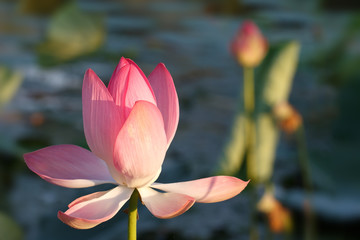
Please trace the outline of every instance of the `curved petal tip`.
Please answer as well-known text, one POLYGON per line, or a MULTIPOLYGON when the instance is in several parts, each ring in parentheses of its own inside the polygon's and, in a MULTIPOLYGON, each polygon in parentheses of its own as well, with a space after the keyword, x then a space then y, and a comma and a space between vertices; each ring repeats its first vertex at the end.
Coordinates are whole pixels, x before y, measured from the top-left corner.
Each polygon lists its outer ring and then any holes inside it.
POLYGON ((104 161, 103 161, 86 149, 73 145, 54 145, 29 153, 24 154, 24 158, 25 162, 29 168, 31 170, 47 181, 64 187, 75 188, 88 187, 93 186, 98 184, 114 182, 104 161))
POLYGON ((114 216, 131 196, 133 189, 118 186, 111 190, 104 192, 99 192, 87 195, 79 198, 69 204, 69 208, 66 212, 58 211, 58 217, 61 221, 70 226, 77 229, 87 229, 92 228, 108 220, 114 216))
POLYGON ((140 194, 142 202, 154 216, 159 218, 166 219, 175 217, 180 215, 187 211, 195 202, 195 199, 189 196, 181 194, 175 193, 165 193, 159 192, 148 187, 144 188, 139 188, 138 190, 140 194))
POLYGON ((94 227, 100 224, 101 222, 93 220, 90 220, 73 217, 61 211, 58 211, 57 217, 64 223, 70 226, 71 227, 78 229, 89 229, 94 227))
POLYGON ((227 176, 215 176, 191 181, 174 183, 166 184, 160 184, 154 183, 151 187, 167 192, 183 194, 190 196, 196 199, 197 202, 208 203, 218 202, 226 200, 231 198, 239 194, 247 185, 249 181, 244 181, 235 177, 227 176))

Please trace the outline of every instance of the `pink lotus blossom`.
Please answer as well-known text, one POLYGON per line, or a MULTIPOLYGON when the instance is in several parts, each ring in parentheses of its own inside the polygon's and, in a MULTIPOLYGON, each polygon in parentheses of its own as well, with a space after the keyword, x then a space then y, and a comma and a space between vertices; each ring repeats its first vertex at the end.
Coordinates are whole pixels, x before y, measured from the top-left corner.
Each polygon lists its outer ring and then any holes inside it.
POLYGON ((256 67, 264 58, 266 54, 268 49, 268 45, 266 40, 262 34, 257 26, 251 21, 245 21, 240 27, 236 36, 231 44, 231 50, 232 54, 236 57, 239 63, 245 67, 256 67))
POLYGON ((167 150, 173 138, 177 128, 179 116, 179 107, 177 95, 171 75, 163 64, 159 64, 147 78, 138 66, 131 60, 122 58, 115 70, 107 88, 91 69, 87 70, 84 77, 82 92, 84 130, 86 139, 91 151, 74 145, 57 145, 44 148, 24 155, 27 166, 42 178, 51 183, 70 188, 82 188, 107 183, 116 184, 115 188, 107 191, 97 192, 78 198, 68 205, 69 209, 64 212, 58 211, 58 218, 69 226, 80 229, 88 229, 112 218, 129 199, 135 189, 139 192, 142 202, 154 216, 161 218, 172 218, 185 212, 196 202, 210 203, 222 201, 233 197, 241 192, 248 183, 234 177, 220 176, 205 178, 192 181, 165 184, 155 183, 161 171, 161 167, 167 150))

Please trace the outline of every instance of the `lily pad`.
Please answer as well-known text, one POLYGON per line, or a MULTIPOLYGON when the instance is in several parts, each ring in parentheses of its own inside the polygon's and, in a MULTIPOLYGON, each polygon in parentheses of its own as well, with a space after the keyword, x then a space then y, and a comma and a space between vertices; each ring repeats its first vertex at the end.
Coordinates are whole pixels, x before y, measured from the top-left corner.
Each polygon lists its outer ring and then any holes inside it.
POLYGON ((0 231, 2 238, 5 237, 5 239, 10 240, 19 240, 23 239, 23 232, 19 225, 7 215, 1 212, 0 213, 0 231))
POLYGON ((23 80, 23 78, 21 74, 6 67, 2 66, 0 66, 0 108, 6 104, 13 96, 14 95, 21 84, 23 80))
POLYGON ((46 35, 46 41, 38 46, 38 58, 41 65, 48 66, 63 63, 94 52, 100 48, 103 45, 105 37, 105 28, 103 19, 99 16, 94 16, 94 14, 86 13, 82 12, 75 4, 68 4, 57 11, 51 20, 46 35))

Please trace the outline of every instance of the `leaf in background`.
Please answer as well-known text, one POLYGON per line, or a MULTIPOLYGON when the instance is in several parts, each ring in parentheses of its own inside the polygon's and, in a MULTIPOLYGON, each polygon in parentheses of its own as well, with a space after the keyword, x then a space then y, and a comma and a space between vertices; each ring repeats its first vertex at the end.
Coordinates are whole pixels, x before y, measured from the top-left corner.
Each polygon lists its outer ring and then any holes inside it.
POLYGON ((245 128, 246 120, 244 112, 241 107, 236 114, 234 122, 231 130, 230 137, 227 143, 223 149, 222 155, 220 159, 220 172, 217 174, 232 175, 236 175, 240 169, 244 160, 245 151, 246 149, 245 132, 245 128))
POLYGON ((0 108, 4 106, 13 96, 19 87, 23 79, 22 75, 20 73, 12 71, 12 70, 3 66, 0 66, 0 108))
POLYGON ((64 0, 21 0, 18 7, 20 12, 22 13, 31 14, 37 14, 44 15, 53 13, 54 11, 62 5, 68 1, 64 0))
POLYGON ((257 142, 256 146, 257 160, 258 164, 257 165, 257 171, 258 175, 256 181, 259 182, 265 182, 272 177, 273 167, 275 157, 278 140, 278 131, 277 126, 271 114, 269 113, 263 113, 258 116, 257 123, 257 142))
POLYGON ((105 28, 103 20, 100 16, 94 16, 94 14, 86 13, 81 12, 76 6, 75 4, 68 4, 55 13, 49 25, 47 33, 46 41, 38 46, 38 55, 40 64, 47 66, 61 63, 72 60, 78 57, 95 52, 95 51, 101 47, 104 42, 105 34, 105 28))
POLYGON ((4 213, 0 212, 0 227, 1 239, 12 240, 19 240, 23 239, 23 232, 19 225, 16 222, 6 215, 4 213))
POLYGON ((256 148, 258 168, 258 174, 257 179, 253 179, 258 182, 265 182, 269 180, 272 175, 275 156, 278 139, 278 128, 272 114, 271 110, 275 105, 288 100, 291 89, 293 79, 296 69, 298 61, 300 47, 298 42, 294 41, 290 41, 270 49, 270 54, 269 54, 259 70, 259 76, 256 80, 256 85, 259 81, 259 88, 257 89, 256 102, 257 124, 257 144, 256 148))
POLYGON ((299 54, 300 46, 297 41, 289 41, 278 45, 271 48, 269 54, 266 59, 261 66, 259 70, 258 78, 256 78, 256 84, 261 83, 260 85, 261 89, 257 89, 257 107, 271 106, 271 107, 279 103, 287 100, 291 90, 292 82, 297 66, 299 54))

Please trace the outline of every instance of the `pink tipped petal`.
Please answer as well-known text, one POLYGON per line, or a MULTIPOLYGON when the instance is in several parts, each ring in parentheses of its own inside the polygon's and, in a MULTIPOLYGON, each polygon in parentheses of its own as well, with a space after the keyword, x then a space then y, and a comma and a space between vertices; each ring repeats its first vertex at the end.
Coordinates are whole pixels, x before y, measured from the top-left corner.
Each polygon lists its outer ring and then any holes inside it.
POLYGON ((205 178, 192 181, 180 182, 176 183, 164 184, 158 184, 156 183, 150 186, 152 187, 167 192, 171 192, 183 194, 190 196, 196 199, 197 202, 208 203, 218 202, 226 200, 231 198, 239 194, 247 185, 249 181, 243 181, 237 178, 228 176, 216 176, 214 177, 205 178))
POLYGON ((156 104, 155 96, 147 79, 140 69, 130 60, 127 60, 128 64, 121 68, 118 73, 114 78, 111 85, 109 85, 109 91, 113 97, 116 105, 120 106, 121 110, 121 118, 123 123, 130 112, 136 101, 140 100, 144 100, 153 103, 155 106, 156 104))
POLYGON ((133 189, 122 187, 117 187, 113 189, 108 191, 104 194, 102 193, 98 195, 94 194, 86 201, 81 201, 76 204, 72 204, 70 208, 64 213, 60 211, 58 213, 58 217, 61 221, 70 226, 74 228, 81 229, 88 229, 94 227, 99 224, 108 220, 113 217, 128 200, 133 192, 133 189))
POLYGON ((150 184, 155 181, 158 175, 165 156, 167 144, 161 113, 157 107, 151 103, 144 101, 138 101, 134 106, 128 118, 120 131, 115 144, 114 157, 114 165, 124 178, 125 184, 130 187, 141 187, 147 184, 150 184))
POLYGON ((100 184, 115 182, 111 176, 105 162, 97 157, 89 151, 80 147, 73 145, 55 145, 38 150, 24 155, 24 158, 27 165, 31 170, 47 181, 64 187, 73 188, 77 188, 88 187, 100 184))
POLYGON ((157 105, 161 112, 163 116, 165 129, 169 146, 175 134, 178 125, 179 117, 179 105, 178 98, 172 77, 166 68, 164 64, 160 63, 153 71, 148 78, 156 97, 157 105))
POLYGON ((129 64, 128 60, 123 57, 121 57, 121 58, 111 77, 108 87, 108 89, 110 89, 114 87, 112 86, 114 83, 115 79, 116 79, 118 74, 119 74, 120 69, 126 65, 129 64))
POLYGON ((180 215, 187 211, 194 203, 195 199, 191 197, 182 194, 174 193, 162 193, 154 190, 148 187, 140 188, 138 190, 140 194, 142 202, 155 217, 162 218, 172 218, 180 215))
POLYGON ((147 80, 147 81, 146 81, 149 87, 151 88, 149 82, 148 82, 148 78, 146 76, 140 68, 134 61, 130 59, 126 59, 128 62, 129 63, 136 67, 143 78, 147 80))
POLYGON ((90 69, 85 73, 82 92, 83 112, 83 116, 84 130, 87 142, 92 152, 100 158, 106 161, 110 168, 112 164, 113 148, 115 141, 121 127, 120 118, 120 111, 114 103, 113 99, 109 92, 103 83, 93 71, 90 69))

